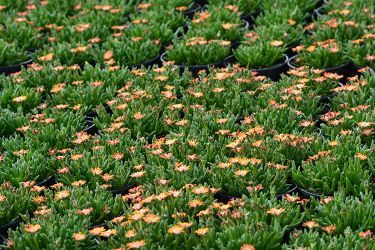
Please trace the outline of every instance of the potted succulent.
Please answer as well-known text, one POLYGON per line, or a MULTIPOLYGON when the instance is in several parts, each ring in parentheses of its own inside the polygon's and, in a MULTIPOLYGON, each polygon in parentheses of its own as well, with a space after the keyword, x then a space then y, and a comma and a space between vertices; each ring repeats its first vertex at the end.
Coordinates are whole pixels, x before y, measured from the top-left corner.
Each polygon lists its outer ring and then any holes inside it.
POLYGON ((272 80, 279 80, 280 74, 286 72, 287 68, 287 64, 288 58, 285 54, 285 48, 282 41, 262 41, 256 42, 250 45, 242 45, 233 52, 236 60, 240 65, 248 68, 253 70, 261 75, 269 76, 272 80))
POLYGON ((256 0, 238 0, 240 1, 234 0, 227 0, 223 1, 215 0, 209 0, 209 5, 218 6, 223 7, 232 11, 235 13, 238 13, 241 17, 241 19, 243 19, 249 22, 253 22, 252 18, 256 17, 258 13, 261 3, 260 1, 256 0))
POLYGON ((0 74, 4 73, 4 74, 8 75, 19 71, 23 68, 21 67, 25 67, 30 64, 31 64, 32 60, 26 52, 15 43, 8 43, 2 39, 0 39, 0 74))
POLYGON ((202 37, 194 37, 186 39, 180 39, 167 48, 167 50, 161 57, 161 61, 166 62, 170 61, 172 62, 182 69, 186 67, 192 72, 197 73, 201 70, 208 70, 209 67, 214 66, 222 66, 224 63, 224 59, 228 57, 230 52, 230 47, 231 43, 229 41, 219 40, 207 40, 202 37))
POLYGON ((302 162, 302 166, 298 167, 294 166, 292 171, 293 179, 301 191, 306 195, 310 195, 318 197, 321 195, 331 195, 336 191, 341 190, 347 194, 353 194, 357 195, 362 192, 366 192, 369 188, 371 184, 370 174, 370 170, 364 147, 358 145, 358 138, 352 141, 352 144, 347 143, 351 138, 345 138, 336 146, 329 146, 332 145, 336 145, 329 142, 323 145, 317 153, 308 157, 306 161, 302 162))
POLYGON ((19 187, 21 188, 7 187, 9 188, 3 187, 0 190, 0 205, 1 209, 0 214, 1 214, 0 227, 0 235, 7 235, 9 227, 13 229, 18 226, 20 222, 22 217, 29 213, 33 212, 36 208, 38 204, 37 200, 38 194, 34 192, 31 192, 29 188, 19 187))
POLYGON ((148 67, 158 63, 160 50, 160 45, 161 45, 159 40, 151 40, 147 38, 139 37, 122 37, 120 38, 112 39, 103 44, 102 53, 99 53, 100 58, 97 60, 102 63, 102 64, 127 66, 131 68, 140 68, 143 64, 143 66, 148 67))
POLYGON ((294 25, 274 24, 267 26, 258 26, 254 27, 254 30, 245 34, 244 43, 250 44, 256 40, 265 41, 265 40, 272 41, 282 41, 287 50, 286 52, 288 56, 293 54, 292 48, 298 45, 303 37, 303 30, 302 25, 291 23, 294 25))
POLYGON ((91 64, 95 64, 94 58, 95 45, 91 44, 79 43, 75 43, 71 44, 67 42, 63 42, 61 43, 55 44, 51 47, 45 46, 34 54, 33 57, 35 61, 41 64, 52 64, 55 66, 60 65, 73 66, 77 65, 81 68, 83 68, 86 62, 91 64))
POLYGON ((374 45, 375 44, 374 39, 372 34, 367 34, 369 35, 364 35, 361 39, 355 40, 348 44, 347 49, 348 56, 355 65, 357 68, 368 67, 366 66, 373 68, 371 69, 375 69, 375 55, 373 51, 374 45))
POLYGON ((53 212, 45 207, 37 211, 39 215, 36 219, 31 219, 19 226, 16 230, 11 232, 7 241, 7 248, 11 248, 15 246, 22 248, 30 247, 35 249, 42 248, 48 248, 49 245, 54 244, 58 248, 62 248, 67 247, 71 249, 78 248, 93 248, 96 244, 92 236, 88 234, 89 219, 77 215, 76 211, 70 210, 70 213, 66 215, 60 215, 53 212))
POLYGON ((0 114, 0 135, 1 137, 5 136, 9 136, 13 134, 13 133, 17 131, 17 128, 21 128, 27 124, 27 119, 23 114, 15 112, 13 112, 7 109, 1 109, 0 114))
POLYGON ((8 109, 12 111, 18 111, 28 112, 37 107, 41 102, 41 98, 42 94, 36 91, 32 88, 28 88, 24 86, 20 85, 14 85, 8 83, 5 88, 0 94, 0 107, 8 109))
POLYGON ((203 37, 208 40, 215 39, 220 39, 227 40, 233 42, 237 42, 241 40, 241 36, 242 30, 246 30, 248 27, 248 23, 240 20, 239 16, 227 9, 219 7, 211 7, 204 11, 196 13, 189 27, 189 29, 186 35, 189 37, 203 37))
POLYGON ((323 42, 316 42, 311 45, 307 46, 302 45, 298 46, 293 50, 297 52, 297 56, 291 57, 288 63, 290 68, 294 69, 300 66, 309 66, 316 69, 323 69, 328 72, 335 73, 346 76, 350 76, 353 70, 353 65, 348 59, 343 50, 341 44, 336 42, 333 40, 328 40, 323 42))
POLYGON ((30 52, 34 52, 35 50, 40 48, 45 43, 45 39, 35 26, 28 22, 17 22, 11 19, 5 21, 3 26, 0 26, 0 37, 9 43, 16 43, 22 48, 30 52))

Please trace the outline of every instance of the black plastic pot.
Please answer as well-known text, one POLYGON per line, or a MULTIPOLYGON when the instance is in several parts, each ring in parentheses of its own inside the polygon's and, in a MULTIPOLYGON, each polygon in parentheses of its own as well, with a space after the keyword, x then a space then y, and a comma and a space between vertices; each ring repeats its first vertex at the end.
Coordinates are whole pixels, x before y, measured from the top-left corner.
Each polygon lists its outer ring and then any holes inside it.
POLYGON ((14 230, 15 229, 20 225, 21 221, 22 220, 16 220, 14 221, 0 226, 0 235, 6 237, 7 237, 8 233, 9 228, 10 229, 14 230))
POLYGON ((31 53, 31 54, 36 52, 38 49, 36 48, 30 48, 25 50, 30 53, 31 53))
POLYGON ((129 69, 137 69, 142 68, 142 66, 146 68, 150 67, 157 64, 158 65, 160 65, 160 55, 158 54, 157 56, 143 63, 134 65, 123 65, 129 69))
MULTIPOLYGON (((345 76, 339 81, 344 84, 345 84, 347 80, 347 77, 352 77, 350 76, 356 75, 357 71, 353 63, 349 61, 341 65, 336 66, 323 69, 323 70, 327 72, 339 74, 345 76)), ((294 63, 296 59, 297 56, 294 56, 290 58, 288 62, 288 66, 292 69, 295 69, 299 67, 299 66, 294 63)))
POLYGON ((250 24, 254 24, 254 21, 256 18, 261 12, 261 10, 259 9, 250 13, 241 15, 241 19, 246 21, 250 24))
POLYGON ((218 192, 214 194, 214 199, 215 199, 219 202, 226 204, 235 199, 238 199, 239 197, 232 196, 225 193, 226 192, 220 191, 222 192, 218 192))
MULTIPOLYGON (((241 20, 242 24, 240 28, 242 32, 244 32, 248 31, 250 26, 249 22, 245 20, 241 20)), ((241 43, 240 41, 231 41, 231 49, 235 49, 238 48, 241 43)))
POLYGON ((283 196, 287 194, 291 194, 295 192, 297 192, 297 186, 294 184, 292 184, 289 189, 289 190, 282 194, 276 195, 277 200, 282 200, 283 196))
POLYGON ((0 74, 11 75, 9 74, 15 73, 21 71, 22 67, 26 67, 33 62, 32 61, 32 60, 29 56, 28 59, 25 61, 21 63, 13 65, 7 66, 0 66, 0 74))
POLYGON ((37 182, 37 186, 49 187, 55 184, 56 184, 56 176, 53 175, 48 177, 42 181, 38 183, 37 182))
POLYGON ((297 187, 298 191, 301 195, 302 197, 307 198, 313 197, 317 199, 320 199, 321 197, 321 195, 314 193, 308 191, 300 187, 297 187))
POLYGON ((206 4, 207 4, 207 0, 194 0, 194 2, 202 6, 206 4))
POLYGON ((86 127, 83 131, 87 133, 88 134, 92 135, 99 134, 99 130, 96 126, 93 121, 89 120, 85 120, 86 127))
MULTIPOLYGON (((223 61, 206 65, 195 65, 191 66, 183 65, 174 65, 179 68, 181 73, 186 69, 188 69, 195 77, 198 76, 200 71, 205 70, 208 74, 209 72, 209 68, 212 67, 219 68, 224 67, 225 63, 225 58, 223 61)), ((160 58, 162 62, 167 62, 165 58, 167 53, 168 52, 166 52, 162 54, 160 58)))
MULTIPOLYGON (((84 70, 85 68, 86 62, 78 64, 81 70, 84 70)), ((94 67, 95 67, 97 63, 94 61, 87 61, 88 64, 94 67)))
MULTIPOLYGON (((260 75, 265 76, 269 78, 273 81, 278 81, 280 78, 282 73, 286 73, 288 70, 288 65, 287 63, 289 59, 285 54, 285 58, 284 62, 277 64, 267 68, 254 69, 250 69, 255 72, 256 72, 260 75)), ((225 62, 226 66, 227 65, 231 63, 235 63, 236 61, 234 56, 230 56, 225 62)))
POLYGON ((298 42, 294 42, 288 45, 286 49, 286 54, 288 57, 289 58, 290 58, 296 55, 294 51, 293 52, 293 48, 294 48, 299 45, 299 40, 298 42))
POLYGON ((190 19, 192 19, 195 13, 201 9, 202 7, 202 5, 196 2, 194 2, 192 6, 189 10, 185 11, 184 14, 190 19))
POLYGON ((326 14, 324 10, 324 6, 320 6, 320 7, 315 9, 314 12, 314 14, 313 14, 315 18, 322 17, 326 14))
POLYGON ((128 194, 129 190, 135 187, 136 185, 133 183, 130 184, 122 188, 114 190, 111 190, 111 192, 114 196, 117 195, 123 195, 128 194))

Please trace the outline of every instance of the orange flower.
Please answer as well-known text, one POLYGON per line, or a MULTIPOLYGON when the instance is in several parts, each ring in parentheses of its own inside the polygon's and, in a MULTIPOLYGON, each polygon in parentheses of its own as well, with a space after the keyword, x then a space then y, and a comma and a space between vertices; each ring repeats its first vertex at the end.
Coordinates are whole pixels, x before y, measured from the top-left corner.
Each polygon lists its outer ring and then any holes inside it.
POLYGON ((95 82, 91 82, 90 85, 94 87, 99 87, 103 85, 103 82, 101 81, 93 81, 95 82))
POLYGON ((296 196, 293 196, 289 194, 287 194, 283 196, 283 199, 289 202, 296 202, 300 200, 300 197, 296 196))
MULTIPOLYGON (((33 197, 33 199, 32 199, 34 203, 38 203, 39 204, 44 202, 45 200, 44 196, 35 196, 37 197, 33 197)), ((1 198, 0 196, 0 200, 1 202, 1 198)))
POLYGON ((328 143, 328 145, 333 147, 338 145, 340 143, 337 141, 332 141, 328 143))
POLYGON ((188 7, 186 6, 177 6, 175 9, 178 11, 182 12, 188 10, 188 7))
POLYGON ((302 224, 303 227, 307 227, 311 229, 314 228, 318 227, 320 225, 314 221, 308 221, 302 224))
POLYGON ((145 172, 144 171, 140 171, 138 172, 132 173, 130 176, 133 178, 139 178, 144 176, 145 174, 145 172))
POLYGON ((372 234, 371 230, 366 230, 368 231, 361 232, 357 235, 361 236, 359 237, 366 238, 372 235, 372 234))
POLYGON ((195 229, 195 233, 200 236, 207 234, 209 230, 208 228, 201 228, 196 230, 195 229))
POLYGON ((96 227, 90 230, 89 231, 90 234, 95 235, 100 235, 102 233, 106 231, 104 227, 96 227))
POLYGON ((53 60, 54 58, 54 54, 52 53, 48 53, 50 54, 47 54, 38 58, 40 61, 44 61, 48 62, 53 60))
POLYGON ((82 53, 87 51, 88 47, 89 46, 80 46, 82 47, 72 48, 70 51, 73 53, 82 53))
POLYGON ((117 152, 113 154, 113 158, 117 160, 123 159, 124 157, 125 156, 121 153, 117 152))
POLYGON ((222 23, 222 28, 226 30, 228 30, 234 27, 235 27, 239 26, 237 24, 225 23, 223 25, 222 23))
POLYGON ((81 241, 86 239, 86 235, 81 232, 77 232, 79 233, 74 233, 73 235, 73 239, 76 241, 81 241))
POLYGON ((239 170, 235 172, 234 175, 238 176, 242 176, 243 177, 247 175, 249 171, 247 170, 239 170))
POLYGON ((89 24, 78 24, 75 26, 75 30, 80 33, 90 28, 92 26, 89 24))
POLYGON ((5 196, 0 194, 0 202, 4 202, 6 199, 6 197, 5 196))
POLYGON ((101 176, 104 181, 111 181, 113 179, 113 175, 111 175, 107 173, 106 173, 101 176))
POLYGON ((240 249, 241 250, 255 250, 255 247, 253 245, 249 244, 245 244, 241 246, 240 249))
POLYGON ((334 198, 329 196, 330 197, 322 198, 320 199, 320 203, 323 204, 327 204, 331 201, 335 199, 334 198))
POLYGON ((275 40, 273 41, 271 41, 270 44, 271 46, 278 47, 283 45, 284 44, 283 41, 275 40))
POLYGON ((273 216, 278 216, 284 212, 286 210, 283 208, 278 208, 280 209, 274 208, 272 208, 268 210, 267 213, 268 214, 275 215, 273 216))
POLYGON ((194 200, 193 200, 188 203, 189 207, 194 208, 201 206, 205 205, 204 204, 204 202, 200 200, 196 199, 194 200))
POLYGON ((91 173, 94 175, 101 175, 103 171, 100 167, 94 167, 96 168, 91 168, 91 173))
POLYGON ((178 225, 175 225, 168 229, 168 233, 177 235, 182 233, 183 231, 184 233, 184 228, 178 225))
POLYGON ((127 247, 130 249, 138 249, 142 247, 146 244, 144 240, 140 240, 142 241, 135 241, 128 243, 127 242, 127 247))
POLYGON ((33 233, 34 233, 40 230, 41 228, 42 227, 38 224, 28 224, 24 226, 26 232, 33 233))
POLYGON ((314 126, 315 123, 312 121, 304 120, 306 121, 301 121, 300 124, 300 126, 305 127, 309 127, 314 126))
POLYGON ((26 101, 27 100, 27 96, 20 96, 13 98, 13 100, 12 101, 16 103, 20 103, 26 101))
POLYGON ((322 227, 322 229, 328 233, 332 232, 336 230, 336 227, 333 225, 328 225, 330 226, 322 227))
POLYGON ((86 184, 86 181, 84 180, 77 180, 79 181, 75 181, 71 183, 72 186, 77 187, 82 186, 86 184))
POLYGON ((159 216, 152 214, 148 214, 142 219, 148 224, 150 224, 159 222, 160 218, 159 216))
POLYGON ((160 75, 159 75, 155 77, 155 80, 164 81, 168 80, 170 78, 168 76, 160 75))
POLYGON ((288 19, 288 24, 292 26, 294 26, 296 23, 296 21, 292 19, 288 19))
POLYGON ((108 238, 109 237, 117 234, 117 230, 115 229, 109 229, 105 231, 101 233, 100 232, 100 236, 108 238))
POLYGON ((258 185, 254 187, 250 186, 246 187, 249 192, 255 191, 259 191, 264 189, 264 186, 262 184, 258 184, 258 185))
POLYGON ((195 194, 206 194, 210 192, 210 189, 207 187, 197 187, 199 188, 195 188, 191 191, 195 194))
POLYGON ((355 155, 355 157, 363 161, 363 160, 367 160, 368 158, 368 156, 364 154, 357 152, 355 155))
POLYGON ((70 195, 70 192, 67 190, 63 190, 55 194, 54 199, 58 201, 59 200, 66 198, 70 195))
POLYGON ((137 234, 135 230, 133 229, 134 230, 130 230, 126 232, 125 237, 127 238, 131 238, 136 236, 137 234))
POLYGON ((306 49, 308 52, 312 52, 315 51, 316 47, 317 46, 312 46, 314 45, 310 46, 306 49))
POLYGON ((190 167, 182 163, 176 162, 175 165, 175 171, 180 172, 185 172, 190 170, 190 167))
POLYGON ((134 114, 133 117, 134 119, 139 120, 145 117, 145 115, 144 115, 139 112, 138 112, 134 114))
POLYGON ((73 161, 78 160, 84 157, 84 155, 82 154, 72 154, 70 158, 72 159, 70 160, 75 160, 73 161))
POLYGON ((77 210, 77 214, 82 215, 87 215, 91 214, 94 209, 91 207, 89 208, 83 209, 81 210, 77 210))

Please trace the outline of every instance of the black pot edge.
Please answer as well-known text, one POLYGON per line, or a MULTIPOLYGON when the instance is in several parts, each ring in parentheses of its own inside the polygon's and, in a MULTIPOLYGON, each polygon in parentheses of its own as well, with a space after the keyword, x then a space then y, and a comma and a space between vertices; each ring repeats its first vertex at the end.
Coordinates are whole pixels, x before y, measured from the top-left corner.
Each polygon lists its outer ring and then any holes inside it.
POLYGON ((0 66, 0 74, 4 73, 5 74, 7 75, 18 72, 19 71, 23 68, 21 67, 26 67, 33 62, 33 60, 29 55, 27 60, 18 64, 7 66, 0 66))
MULTIPOLYGON (((351 61, 348 61, 340 65, 326 68, 320 69, 327 72, 334 71, 338 69, 354 65, 351 61)), ((297 57, 297 55, 293 56, 294 57, 289 58, 288 63, 289 68, 294 69, 296 69, 304 66, 299 66, 293 63, 297 57)))
MULTIPOLYGON (((222 64, 224 65, 226 60, 232 56, 229 56, 227 57, 221 61, 220 62, 212 63, 205 65, 190 65, 176 64, 172 65, 175 66, 179 68, 198 69, 202 68, 203 69, 205 68, 216 67, 222 64)), ((168 52, 165 52, 161 54, 160 58, 162 62, 163 63, 168 62, 164 59, 167 53, 168 52)))
POLYGON ((18 227, 22 221, 20 219, 16 219, 18 220, 15 220, 6 224, 0 225, 0 235, 6 237, 7 237, 8 233, 9 228, 10 229, 14 229, 18 227))
POLYGON ((322 195, 310 192, 304 189, 299 186, 297 186, 297 189, 300 194, 307 197, 311 197, 311 196, 317 199, 319 199, 323 196, 322 195))
POLYGON ((137 186, 135 183, 129 183, 129 184, 122 188, 114 190, 110 190, 110 192, 114 195, 119 195, 117 194, 123 195, 127 194, 129 191, 131 189, 137 186))
POLYGON ((290 194, 297 191, 298 188, 297 185, 296 185, 292 183, 289 189, 289 190, 282 194, 276 195, 276 197, 279 201, 280 200, 282 199, 284 195, 289 194, 290 194))

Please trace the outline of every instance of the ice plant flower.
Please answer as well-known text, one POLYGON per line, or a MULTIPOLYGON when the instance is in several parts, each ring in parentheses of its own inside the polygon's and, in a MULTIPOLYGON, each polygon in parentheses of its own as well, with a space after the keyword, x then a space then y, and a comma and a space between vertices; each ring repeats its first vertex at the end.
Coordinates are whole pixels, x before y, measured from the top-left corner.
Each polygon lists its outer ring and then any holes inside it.
POLYGON ((255 247, 253 245, 249 244, 245 244, 241 246, 240 249, 241 250, 255 250, 255 247))
POLYGON ((26 232, 31 233, 35 233, 41 229, 41 226, 38 224, 26 224, 24 227, 26 232))
POLYGON ((275 215, 273 216, 278 216, 282 214, 285 210, 285 208, 278 208, 280 209, 276 208, 272 208, 268 210, 267 213, 268 214, 275 215))
POLYGON ((135 241, 128 243, 127 242, 127 247, 130 249, 137 249, 141 248, 146 245, 146 242, 143 240, 139 240, 141 241, 135 241))
POLYGON ((86 235, 81 232, 77 232, 79 233, 74 233, 73 235, 73 239, 76 241, 82 241, 86 239, 86 235))
POLYGON ((178 225, 176 225, 171 227, 167 230, 168 232, 168 233, 177 235, 182 233, 183 231, 184 233, 184 228, 178 225))
POLYGON ((195 233, 196 234, 200 236, 207 234, 209 231, 209 229, 207 228, 202 228, 198 229, 194 231, 195 233))
POLYGON ((56 193, 54 197, 56 201, 57 199, 57 201, 60 200, 61 200, 68 197, 70 194, 71 193, 67 190, 63 190, 61 191, 56 193))

